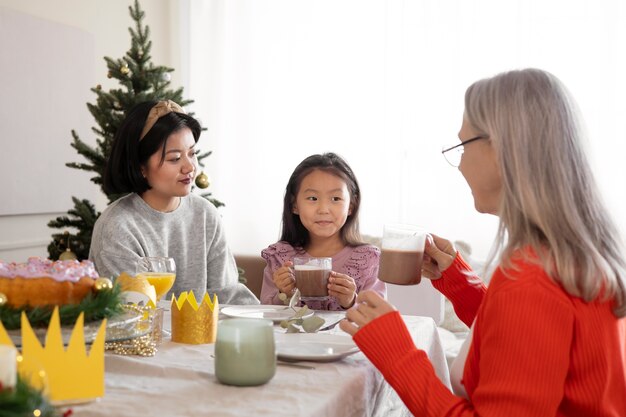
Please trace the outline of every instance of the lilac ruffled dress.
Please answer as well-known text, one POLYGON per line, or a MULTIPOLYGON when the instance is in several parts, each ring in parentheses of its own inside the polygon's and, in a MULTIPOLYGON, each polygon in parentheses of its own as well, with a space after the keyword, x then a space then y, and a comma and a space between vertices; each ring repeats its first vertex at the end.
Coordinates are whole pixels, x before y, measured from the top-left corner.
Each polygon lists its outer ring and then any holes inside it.
MULTIPOLYGON (((370 288, 386 298, 386 285, 377 278, 379 266, 380 250, 374 246, 366 244, 358 246, 347 246, 332 257, 332 271, 348 275, 354 279, 357 287, 357 293, 370 288)), ((261 294, 261 304, 278 304, 282 306, 283 302, 278 298, 278 290, 272 280, 274 272, 286 262, 291 261, 297 256, 311 256, 301 247, 294 248, 288 242, 280 241, 263 250, 261 255, 267 263, 264 273, 261 294)), ((335 298, 331 296, 328 300, 318 301, 307 301, 302 303, 315 310, 343 310, 335 298)))

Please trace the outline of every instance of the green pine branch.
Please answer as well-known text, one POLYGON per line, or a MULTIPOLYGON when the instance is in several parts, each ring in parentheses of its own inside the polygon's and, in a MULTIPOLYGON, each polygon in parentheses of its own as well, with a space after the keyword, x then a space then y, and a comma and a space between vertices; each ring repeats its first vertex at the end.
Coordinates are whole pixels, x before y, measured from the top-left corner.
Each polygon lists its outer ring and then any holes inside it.
POLYGON ((60 412, 52 405, 44 394, 42 390, 34 388, 18 373, 16 387, 10 388, 0 386, 0 417, 20 417, 36 415, 42 417, 60 417, 60 412))

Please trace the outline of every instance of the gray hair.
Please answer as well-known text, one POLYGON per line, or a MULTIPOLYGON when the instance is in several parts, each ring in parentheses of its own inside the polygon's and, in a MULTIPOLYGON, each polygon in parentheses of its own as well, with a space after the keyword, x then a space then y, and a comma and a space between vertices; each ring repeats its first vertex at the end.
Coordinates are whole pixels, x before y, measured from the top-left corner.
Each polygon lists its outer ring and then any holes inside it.
POLYGON ((504 268, 511 267, 517 250, 530 246, 538 256, 539 263, 554 281, 559 282, 569 294, 591 301, 602 294, 603 300, 614 299, 614 314, 618 317, 626 316, 626 263, 623 258, 626 252, 618 232, 602 201, 583 149, 584 131, 576 104, 562 83, 552 74, 535 68, 503 73, 474 83, 467 89, 465 97, 465 119, 482 134, 488 135, 499 159, 502 178, 502 200, 498 212, 500 220, 494 251, 501 253, 501 263, 504 268))

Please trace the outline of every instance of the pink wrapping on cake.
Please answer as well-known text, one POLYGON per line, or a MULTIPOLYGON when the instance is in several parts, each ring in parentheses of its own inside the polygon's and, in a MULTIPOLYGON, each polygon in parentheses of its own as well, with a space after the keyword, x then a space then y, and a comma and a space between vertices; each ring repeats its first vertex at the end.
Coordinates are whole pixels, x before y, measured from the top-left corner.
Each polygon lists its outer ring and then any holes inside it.
POLYGON ((95 269, 93 262, 88 260, 78 261, 76 260, 54 261, 37 257, 30 257, 26 263, 16 263, 14 262, 8 263, 0 261, 0 277, 9 278, 13 278, 17 276, 24 278, 33 278, 50 277, 59 282, 66 281, 77 282, 82 277, 98 278, 98 274, 95 269))

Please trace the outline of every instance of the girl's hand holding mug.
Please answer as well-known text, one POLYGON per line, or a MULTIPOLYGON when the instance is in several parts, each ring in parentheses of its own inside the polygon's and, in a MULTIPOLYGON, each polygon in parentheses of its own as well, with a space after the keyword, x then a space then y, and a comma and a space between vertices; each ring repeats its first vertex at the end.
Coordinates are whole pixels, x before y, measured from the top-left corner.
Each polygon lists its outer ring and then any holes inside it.
POLYGON ((283 265, 274 272, 273 277, 273 281, 279 291, 288 295, 292 294, 295 288, 295 280, 292 269, 293 265, 292 261, 286 261, 283 265))
POLYGON ((353 278, 345 274, 342 274, 331 270, 331 274, 329 279, 328 290, 329 296, 335 297, 340 305, 344 308, 349 308, 354 304, 356 297, 356 284, 353 278))
POLYGON ((358 330, 366 325, 370 322, 379 317, 396 310, 393 306, 386 301, 378 294, 371 290, 358 293, 356 305, 346 312, 346 320, 342 320, 339 325, 343 331, 353 336, 358 330))

